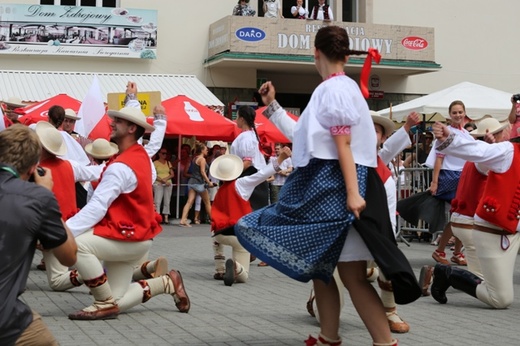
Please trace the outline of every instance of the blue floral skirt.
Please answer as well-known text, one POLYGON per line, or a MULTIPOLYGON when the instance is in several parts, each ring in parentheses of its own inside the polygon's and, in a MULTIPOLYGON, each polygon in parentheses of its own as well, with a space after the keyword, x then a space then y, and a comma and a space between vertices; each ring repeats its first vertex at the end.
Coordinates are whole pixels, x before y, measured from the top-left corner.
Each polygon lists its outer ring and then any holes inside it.
MULTIPOLYGON (((279 271, 298 281, 307 282, 312 279, 320 279, 329 283, 336 266, 349 229, 354 219, 354 215, 346 209, 346 190, 343 176, 337 160, 312 159, 307 166, 297 169, 290 175, 280 191, 278 202, 242 217, 234 228, 239 241, 249 252, 279 271)), ((365 195, 366 187, 367 167, 357 165, 357 175, 361 197, 365 195)))

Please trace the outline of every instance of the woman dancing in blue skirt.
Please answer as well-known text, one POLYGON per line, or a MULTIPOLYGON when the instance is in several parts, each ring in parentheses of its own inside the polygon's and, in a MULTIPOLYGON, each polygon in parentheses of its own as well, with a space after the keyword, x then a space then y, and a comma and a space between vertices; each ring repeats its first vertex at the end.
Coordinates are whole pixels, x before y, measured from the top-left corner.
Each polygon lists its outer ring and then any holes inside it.
POLYGON ((349 291, 354 305, 366 325, 375 345, 397 345, 391 334, 382 303, 375 290, 366 279, 366 261, 373 259, 364 242, 352 225, 354 219, 359 217, 366 205, 364 200, 367 177, 377 165, 375 132, 368 107, 356 82, 346 76, 343 69, 349 55, 368 53, 349 49, 349 39, 345 29, 335 26, 326 26, 316 33, 314 58, 316 67, 323 80, 313 93, 309 103, 297 122, 291 119, 275 99, 275 88, 270 82, 263 84, 259 90, 263 101, 268 106, 264 114, 293 142, 293 162, 295 169, 281 189, 278 203, 256 211, 240 219, 234 230, 241 244, 254 255, 285 274, 297 280, 305 282, 313 279, 318 309, 321 319, 321 333, 317 339, 310 337, 306 345, 340 345, 339 326, 340 305, 338 291, 332 273, 337 265, 343 283, 349 291))

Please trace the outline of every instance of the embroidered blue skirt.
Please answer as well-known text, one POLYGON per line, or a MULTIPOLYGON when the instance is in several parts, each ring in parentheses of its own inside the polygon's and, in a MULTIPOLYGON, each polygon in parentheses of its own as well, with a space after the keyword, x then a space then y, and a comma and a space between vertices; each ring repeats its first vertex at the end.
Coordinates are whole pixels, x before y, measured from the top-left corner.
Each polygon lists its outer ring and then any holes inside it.
MULTIPOLYGON (((354 219, 354 215, 346 209, 346 190, 343 176, 337 160, 312 159, 306 167, 298 168, 290 175, 280 191, 278 202, 242 217, 234 228, 239 241, 249 252, 279 271, 298 281, 307 282, 312 279, 320 279, 326 282, 330 281, 346 238, 348 230, 354 219)), ((367 168, 363 166, 357 166, 357 174, 361 197, 365 195, 367 168)))

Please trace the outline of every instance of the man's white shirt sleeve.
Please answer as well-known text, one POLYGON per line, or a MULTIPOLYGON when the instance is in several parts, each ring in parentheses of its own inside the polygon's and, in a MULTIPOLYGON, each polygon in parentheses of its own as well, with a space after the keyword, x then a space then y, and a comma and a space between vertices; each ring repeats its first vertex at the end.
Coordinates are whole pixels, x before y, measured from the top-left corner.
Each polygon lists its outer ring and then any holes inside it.
POLYGON ((110 165, 103 174, 103 179, 95 190, 91 198, 85 207, 81 209, 79 213, 65 222, 75 237, 93 228, 98 222, 102 220, 111 204, 120 194, 132 192, 137 186, 137 178, 134 172, 125 164, 117 162, 110 165))

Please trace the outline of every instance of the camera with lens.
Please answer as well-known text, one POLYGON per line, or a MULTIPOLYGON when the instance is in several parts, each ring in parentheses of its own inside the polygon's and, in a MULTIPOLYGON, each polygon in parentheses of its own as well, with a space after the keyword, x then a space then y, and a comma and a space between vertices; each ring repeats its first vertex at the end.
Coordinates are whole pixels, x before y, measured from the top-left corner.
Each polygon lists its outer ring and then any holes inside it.
MULTIPOLYGON (((39 165, 36 169, 37 174, 40 176, 44 176, 45 174, 45 169, 40 166, 39 165)), ((34 181, 34 176, 31 175, 31 177, 29 179, 30 182, 34 182, 35 180, 34 181)))
POLYGON ((520 94, 514 94, 512 97, 514 102, 520 102, 520 94))

